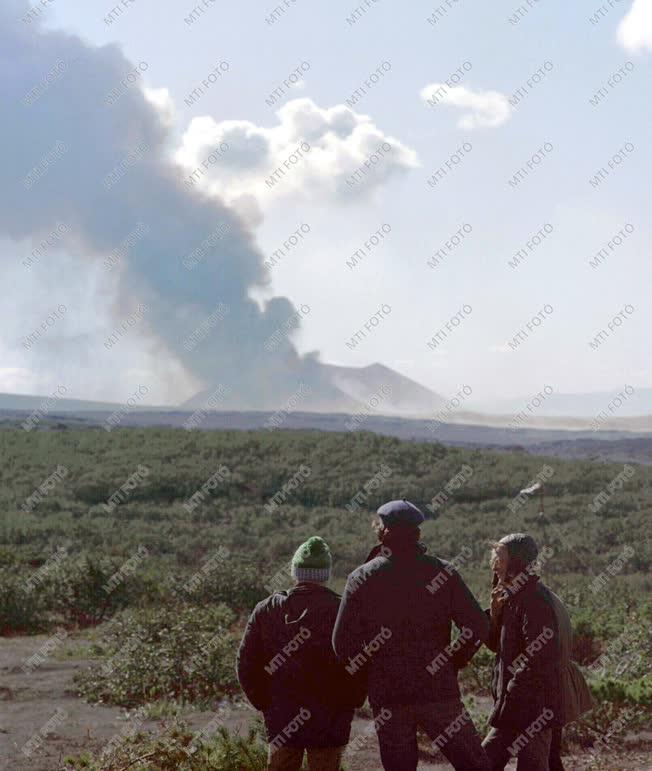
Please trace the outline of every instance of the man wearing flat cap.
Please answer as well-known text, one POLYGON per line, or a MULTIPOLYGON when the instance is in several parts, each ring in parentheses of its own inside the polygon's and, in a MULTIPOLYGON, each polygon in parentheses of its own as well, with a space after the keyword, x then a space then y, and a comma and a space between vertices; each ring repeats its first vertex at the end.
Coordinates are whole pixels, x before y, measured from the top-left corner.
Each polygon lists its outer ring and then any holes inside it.
POLYGON ((461 701, 456 672, 468 663, 481 643, 488 639, 489 620, 451 563, 428 554, 420 541, 420 527, 425 517, 415 505, 404 499, 389 502, 379 508, 377 530, 381 545, 371 552, 370 559, 349 575, 333 632, 333 647, 347 670, 366 668, 369 699, 374 715, 383 766, 386 771, 414 771, 418 764, 417 726, 421 727, 456 769, 463 771, 489 771, 489 764, 472 721, 461 701), (452 623, 458 627, 459 637, 451 642, 452 623))

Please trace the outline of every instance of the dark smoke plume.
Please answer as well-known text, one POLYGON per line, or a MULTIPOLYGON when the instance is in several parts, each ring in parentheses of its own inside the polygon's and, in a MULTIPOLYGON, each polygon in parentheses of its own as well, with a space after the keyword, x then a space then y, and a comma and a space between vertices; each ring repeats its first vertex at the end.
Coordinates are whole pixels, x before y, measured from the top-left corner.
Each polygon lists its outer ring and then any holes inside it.
POLYGON ((341 397, 314 355, 300 356, 284 331, 272 346, 268 341, 277 331, 296 328, 298 322, 287 322, 297 311, 286 297, 275 297, 262 309, 248 295, 250 288, 265 286, 267 279, 262 257, 245 225, 234 212, 219 201, 183 187, 180 170, 169 160, 170 129, 138 85, 126 89, 109 106, 107 97, 135 67, 114 44, 96 47, 71 34, 43 29, 38 20, 26 25, 22 20, 30 6, 21 0, 0 0, 0 102, 3 106, 0 189, 0 234, 14 240, 43 237, 65 222, 69 229, 60 244, 90 260, 103 260, 136 231, 118 264, 119 289, 115 304, 117 324, 140 304, 147 308, 138 332, 154 336, 169 355, 173 355, 208 386, 219 383, 226 387, 225 407, 263 408, 280 406, 304 382, 318 402, 328 403, 341 397), (189 260, 198 263, 191 269, 185 266, 189 260))

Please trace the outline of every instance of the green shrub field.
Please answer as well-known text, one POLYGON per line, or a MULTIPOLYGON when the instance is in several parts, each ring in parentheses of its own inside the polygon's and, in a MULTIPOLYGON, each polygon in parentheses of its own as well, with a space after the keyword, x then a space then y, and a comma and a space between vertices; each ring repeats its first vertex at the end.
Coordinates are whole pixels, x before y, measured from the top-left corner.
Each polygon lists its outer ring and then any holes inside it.
MULTIPOLYGON (((541 567, 544 579, 569 606, 575 632, 574 657, 585 669, 599 704, 585 719, 567 730, 569 738, 587 747, 625 715, 623 731, 641 727, 652 715, 650 567, 651 561, 652 467, 634 465, 624 481, 614 485, 623 464, 558 460, 519 453, 473 450, 399 440, 362 432, 341 434, 312 431, 188 431, 181 429, 63 429, 27 432, 10 426, 0 430, 3 463, 0 467, 0 635, 95 628, 94 664, 76 679, 78 691, 88 701, 130 707, 167 701, 213 708, 239 695, 233 660, 247 614, 270 590, 290 586, 287 564, 298 544, 315 533, 329 541, 334 559, 333 587, 338 590, 375 541, 370 523, 376 507, 388 499, 408 497, 428 514, 421 536, 430 552, 447 559, 465 555, 460 571, 482 603, 487 604, 490 587, 487 541, 513 531, 529 531, 551 555, 541 567), (538 513, 538 502, 515 497, 546 468, 545 514, 538 513), (463 468, 464 481, 451 484, 463 468)), ((70 768, 107 769, 124 767, 141 753, 151 758, 131 768, 263 769, 265 745, 257 735, 235 737, 222 730, 191 753, 178 748, 191 741, 191 732, 180 723, 160 737, 135 735, 115 750, 115 763, 84 755, 70 762, 70 768)), ((483 649, 461 679, 472 712, 476 696, 487 695, 492 656, 483 649)))

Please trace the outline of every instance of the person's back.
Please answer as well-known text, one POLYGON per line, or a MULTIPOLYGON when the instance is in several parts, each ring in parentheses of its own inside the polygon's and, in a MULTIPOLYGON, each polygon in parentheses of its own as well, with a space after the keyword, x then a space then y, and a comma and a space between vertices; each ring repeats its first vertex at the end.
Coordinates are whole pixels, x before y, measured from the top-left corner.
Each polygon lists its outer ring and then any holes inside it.
POLYGON ((358 568, 349 576, 333 634, 333 647, 349 672, 367 671, 370 703, 376 716, 381 755, 385 769, 408 771, 417 767, 416 729, 419 724, 455 766, 466 771, 488 768, 477 733, 461 702, 456 673, 469 660, 488 634, 488 619, 454 568, 447 562, 427 555, 419 540, 419 528, 423 515, 408 501, 396 501, 378 509, 384 528, 383 542, 390 556, 379 556, 358 568), (451 642, 452 623, 458 626, 460 633, 457 642, 451 642), (379 721, 381 714, 392 714, 389 720, 379 721))
MULTIPOLYGON (((340 601, 340 596, 323 585, 330 573, 330 554, 328 554, 328 569, 311 567, 309 559, 297 564, 296 554, 292 572, 299 583, 288 592, 277 592, 259 603, 251 614, 238 654, 238 675, 242 688, 252 705, 263 712, 270 745, 270 769, 299 770, 305 748, 311 768, 338 770, 344 745, 348 742, 354 707, 363 704, 365 692, 363 679, 349 675, 332 651, 331 636, 340 601)), ((296 552, 306 551, 310 555, 327 548, 322 539, 312 538, 296 552)))
POLYGON ((350 623, 341 615, 335 630, 336 649, 349 670, 363 665, 362 656, 367 660, 369 696, 371 700, 388 705, 438 701, 459 696, 456 672, 470 658, 488 626, 477 604, 455 569, 447 562, 427 554, 421 544, 415 543, 403 550, 395 546, 391 557, 380 556, 356 569, 349 578, 349 588, 344 595, 350 623), (452 623, 460 629, 458 643, 451 644, 452 623), (370 657, 364 654, 365 643, 369 647, 370 657))
MULTIPOLYGON (((340 596, 328 588, 314 583, 300 583, 289 591, 277 592, 258 604, 252 614, 252 626, 256 627, 258 654, 264 663, 259 682, 253 685, 252 697, 260 704, 290 702, 300 705, 311 701, 336 706, 348 698, 352 680, 332 651, 331 637, 340 602, 340 596)), ((244 661, 240 667, 246 681, 248 675, 243 669, 244 661)))

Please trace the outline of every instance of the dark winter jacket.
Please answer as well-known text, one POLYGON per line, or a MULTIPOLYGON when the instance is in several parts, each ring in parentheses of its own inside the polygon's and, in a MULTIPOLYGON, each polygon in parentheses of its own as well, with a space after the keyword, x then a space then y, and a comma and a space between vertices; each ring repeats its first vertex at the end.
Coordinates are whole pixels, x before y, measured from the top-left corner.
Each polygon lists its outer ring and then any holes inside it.
POLYGON ((551 727, 565 724, 562 672, 562 646, 570 651, 570 623, 560 601, 536 576, 526 574, 520 584, 512 583, 510 593, 503 607, 501 624, 496 638, 488 641, 488 646, 497 652, 492 688, 495 704, 488 723, 495 727, 523 731, 538 719, 551 727))
POLYGON ((487 636, 489 627, 487 618, 454 568, 443 560, 427 555, 422 544, 412 544, 401 549, 393 548, 391 556, 377 556, 351 573, 348 578, 333 635, 333 644, 336 652, 349 671, 367 671, 370 703, 375 706, 432 702, 459 697, 456 671, 467 663, 487 636), (462 632, 461 642, 451 644, 451 627, 454 622, 462 632))
POLYGON ((259 603, 250 616, 238 653, 237 668, 240 684, 248 699, 256 709, 263 711, 270 739, 280 734, 302 709, 310 712, 310 720, 299 720, 301 729, 282 736, 285 746, 340 746, 347 743, 354 706, 361 706, 365 698, 364 683, 360 677, 350 675, 337 660, 331 646, 332 632, 341 597, 326 587, 311 583, 302 583, 287 592, 278 592, 259 603))

